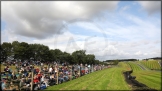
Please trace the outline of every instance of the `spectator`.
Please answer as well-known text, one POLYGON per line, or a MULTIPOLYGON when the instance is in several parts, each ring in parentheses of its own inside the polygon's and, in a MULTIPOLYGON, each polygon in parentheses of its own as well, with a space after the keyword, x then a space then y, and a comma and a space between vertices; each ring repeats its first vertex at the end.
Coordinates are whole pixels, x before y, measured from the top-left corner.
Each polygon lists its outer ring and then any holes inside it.
POLYGON ((41 83, 40 90, 46 89, 46 87, 45 83, 41 83))
POLYGON ((45 86, 50 86, 49 83, 48 83, 50 78, 46 75, 44 78, 44 83, 47 85, 45 86))
POLYGON ((61 71, 58 77, 58 79, 59 83, 63 83, 64 82, 63 73, 61 71))
POLYGON ((13 71, 11 75, 11 79, 16 80, 17 78, 15 72, 13 71))
POLYGON ((33 81, 34 83, 38 83, 39 81, 38 77, 36 76, 38 75, 35 75, 33 81))
POLYGON ((55 74, 51 74, 50 76, 49 85, 51 86, 56 84, 55 74))
POLYGON ((52 70, 52 65, 49 69, 49 73, 52 74, 53 68, 52 70))
POLYGON ((31 73, 29 73, 28 78, 31 78, 32 77, 31 73))
POLYGON ((2 90, 7 90, 6 85, 6 80, 3 79, 1 86, 2 90))

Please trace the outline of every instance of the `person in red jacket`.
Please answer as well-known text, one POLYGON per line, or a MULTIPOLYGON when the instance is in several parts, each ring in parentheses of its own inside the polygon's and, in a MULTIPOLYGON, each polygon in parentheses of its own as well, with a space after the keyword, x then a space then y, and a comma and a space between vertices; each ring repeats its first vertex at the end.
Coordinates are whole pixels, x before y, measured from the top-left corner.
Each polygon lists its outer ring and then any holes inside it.
POLYGON ((38 75, 35 75, 33 81, 34 83, 38 83, 39 81, 38 77, 36 76, 38 75))
POLYGON ((41 76, 42 76, 41 72, 39 71, 37 75, 39 82, 41 80, 41 76))

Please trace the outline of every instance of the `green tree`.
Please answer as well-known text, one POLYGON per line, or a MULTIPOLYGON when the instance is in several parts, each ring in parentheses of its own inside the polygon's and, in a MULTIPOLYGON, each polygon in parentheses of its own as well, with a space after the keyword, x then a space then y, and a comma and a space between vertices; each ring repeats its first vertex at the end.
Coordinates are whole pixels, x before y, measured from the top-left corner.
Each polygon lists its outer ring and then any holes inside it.
POLYGON ((78 50, 80 51, 75 51, 72 53, 73 61, 71 62, 75 63, 79 63, 78 64, 82 63, 86 63, 85 59, 86 55, 85 52, 87 51, 83 50, 78 50))
POLYGON ((86 57, 86 63, 89 64, 93 64, 95 60, 95 58, 94 54, 90 54, 86 55, 85 59, 86 57))
POLYGON ((12 44, 7 42, 4 42, 1 46, 1 55, 2 53, 1 57, 2 55, 5 60, 8 58, 12 57, 12 44))
POLYGON ((113 63, 115 64, 113 65, 117 65, 119 61, 117 60, 116 59, 113 63))

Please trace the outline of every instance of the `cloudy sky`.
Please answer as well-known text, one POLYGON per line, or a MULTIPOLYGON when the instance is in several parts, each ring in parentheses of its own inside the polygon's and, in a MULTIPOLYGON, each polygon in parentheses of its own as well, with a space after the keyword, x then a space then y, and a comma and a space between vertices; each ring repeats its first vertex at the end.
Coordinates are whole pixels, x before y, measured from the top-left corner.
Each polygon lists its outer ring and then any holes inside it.
POLYGON ((31 43, 38 43, 46 45, 51 49, 59 49, 71 53, 77 50, 86 50, 86 54, 95 54, 96 58, 102 61, 108 59, 116 59, 133 58, 140 59, 153 57, 157 57, 161 56, 161 1, 1 1, 1 42, 10 42, 15 41, 31 43))

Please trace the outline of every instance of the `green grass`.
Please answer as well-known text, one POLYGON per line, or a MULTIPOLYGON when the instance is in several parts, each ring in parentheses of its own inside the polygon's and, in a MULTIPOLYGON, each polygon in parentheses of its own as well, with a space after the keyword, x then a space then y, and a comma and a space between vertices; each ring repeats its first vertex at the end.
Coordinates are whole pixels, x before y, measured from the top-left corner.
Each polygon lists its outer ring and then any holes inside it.
POLYGON ((161 68, 158 62, 159 61, 151 60, 149 61, 141 61, 139 62, 145 66, 150 69, 161 70, 161 68))
POLYGON ((131 70, 131 69, 130 65, 125 62, 119 62, 118 65, 119 67, 123 68, 123 71, 127 71, 131 70))
MULTIPOLYGON (((132 62, 122 62, 121 61, 120 66, 124 68, 129 68, 129 67, 130 66, 132 70, 133 68, 133 72, 132 75, 135 76, 136 76, 136 80, 139 81, 139 82, 144 84, 151 88, 158 90, 161 90, 161 72, 149 70, 142 70, 136 63, 132 62), (129 65, 129 66, 126 66, 128 65, 129 65)), ((146 64, 151 65, 149 66, 155 69, 156 68, 158 67, 156 67, 155 66, 155 64, 153 66, 152 63, 155 63, 158 61, 148 61, 148 63, 146 64)), ((157 63, 156 65, 157 66, 157 63)))
POLYGON ((131 90, 131 86, 130 88, 127 83, 126 83, 124 79, 125 79, 122 73, 122 69, 119 67, 112 67, 114 68, 110 68, 95 72, 81 77, 77 79, 57 85, 49 87, 46 89, 44 90, 131 90))
POLYGON ((132 75, 136 76, 136 80, 146 85, 151 88, 158 89, 156 90, 161 90, 161 72, 153 71, 139 71, 137 72, 138 71, 134 72, 133 71, 132 75))
POLYGON ((138 65, 133 62, 127 62, 127 64, 129 64, 132 70, 135 71, 141 71, 142 70, 138 65))

